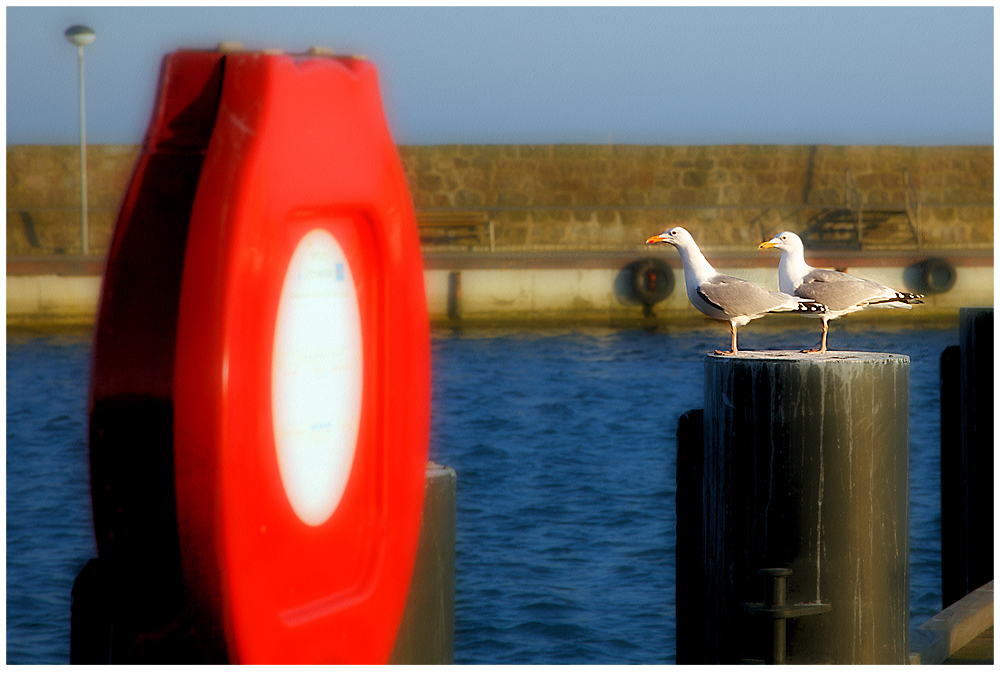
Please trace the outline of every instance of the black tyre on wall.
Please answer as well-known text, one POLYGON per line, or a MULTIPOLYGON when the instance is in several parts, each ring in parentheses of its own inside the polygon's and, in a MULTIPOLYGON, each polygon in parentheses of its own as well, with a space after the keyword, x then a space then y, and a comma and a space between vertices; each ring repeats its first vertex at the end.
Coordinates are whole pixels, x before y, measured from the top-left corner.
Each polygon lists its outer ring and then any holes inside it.
POLYGON ((919 292, 923 293, 938 294, 947 292, 952 289, 957 279, 957 273, 954 267, 947 259, 939 257, 933 257, 916 264, 918 270, 921 289, 919 292))
POLYGON ((674 277, 672 269, 665 261, 651 258, 632 263, 632 290, 636 298, 641 302, 647 305, 653 305, 667 298, 674 289, 674 277))

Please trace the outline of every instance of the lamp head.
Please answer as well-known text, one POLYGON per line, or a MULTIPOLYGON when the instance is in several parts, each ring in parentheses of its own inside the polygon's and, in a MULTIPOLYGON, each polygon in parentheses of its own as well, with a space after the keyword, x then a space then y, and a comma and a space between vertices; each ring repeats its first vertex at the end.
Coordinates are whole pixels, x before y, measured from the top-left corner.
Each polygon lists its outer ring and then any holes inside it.
POLYGON ((89 27, 81 25, 73 25, 64 32, 67 40, 76 45, 81 47, 93 43, 96 37, 96 33, 89 27))

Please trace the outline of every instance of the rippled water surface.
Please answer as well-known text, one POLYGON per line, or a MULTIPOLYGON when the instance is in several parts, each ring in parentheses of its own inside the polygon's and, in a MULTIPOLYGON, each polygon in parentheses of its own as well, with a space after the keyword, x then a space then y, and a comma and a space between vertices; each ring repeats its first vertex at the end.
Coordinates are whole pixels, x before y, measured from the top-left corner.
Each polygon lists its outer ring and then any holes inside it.
MULTIPOLYGON (((674 658, 674 435, 680 414, 703 405, 703 354, 729 341, 714 330, 677 332, 585 330, 538 332, 439 331, 433 337, 434 402, 431 459, 456 469, 458 476, 455 661, 459 663, 671 663, 674 658)), ((70 590, 76 574, 96 552, 90 516, 85 415, 90 335, 7 336, 7 663, 68 663, 70 590)), ((958 343, 956 329, 895 329, 854 326, 832 330, 831 347, 910 354, 911 621, 914 626, 940 610, 940 536, 938 359, 945 346, 958 343)), ((797 348, 816 343, 819 329, 755 331, 752 326, 739 335, 742 349, 797 348)))
POLYGON ((86 401, 91 335, 19 336, 8 334, 7 348, 6 533, 7 566, 6 597, 7 619, 7 663, 68 663, 70 595, 74 579, 88 559, 96 556, 90 505, 86 423, 86 401))

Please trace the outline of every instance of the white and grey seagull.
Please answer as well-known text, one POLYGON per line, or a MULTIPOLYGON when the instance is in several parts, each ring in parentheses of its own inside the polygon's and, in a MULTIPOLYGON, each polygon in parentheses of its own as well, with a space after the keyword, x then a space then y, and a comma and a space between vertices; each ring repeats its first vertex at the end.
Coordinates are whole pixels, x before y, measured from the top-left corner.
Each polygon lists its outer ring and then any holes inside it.
POLYGON ((816 314, 822 321, 822 337, 819 349, 808 349, 802 351, 822 353, 827 351, 828 321, 874 305, 910 309, 912 304, 922 304, 921 295, 901 292, 873 281, 855 277, 843 272, 814 268, 804 261, 804 246, 799 236, 789 231, 782 231, 770 240, 760 244, 758 249, 776 248, 781 252, 778 270, 779 288, 782 292, 810 298, 825 305, 826 311, 816 314))
POLYGON ((813 301, 776 291, 769 290, 742 279, 718 273, 707 260, 688 231, 682 227, 677 226, 646 240, 647 244, 667 243, 676 246, 682 261, 688 298, 693 306, 708 317, 729 323, 731 335, 731 351, 715 350, 715 354, 728 355, 737 354, 737 328, 771 312, 824 312, 826 307, 813 301))

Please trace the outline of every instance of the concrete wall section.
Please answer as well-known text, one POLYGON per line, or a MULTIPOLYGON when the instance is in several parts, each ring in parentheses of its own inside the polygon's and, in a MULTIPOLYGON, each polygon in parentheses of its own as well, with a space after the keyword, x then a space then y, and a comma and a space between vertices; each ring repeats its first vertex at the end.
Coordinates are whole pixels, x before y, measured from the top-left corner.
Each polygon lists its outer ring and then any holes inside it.
MULTIPOLYGON (((424 276, 430 320, 436 324, 484 324, 513 323, 627 325, 654 323, 701 323, 705 318, 690 305, 684 287, 682 270, 677 262, 670 262, 675 281, 673 291, 666 299, 652 306, 650 318, 632 292, 630 269, 610 267, 565 267, 492 269, 468 263, 465 268, 425 269, 424 276), (450 274, 458 273, 461 281, 453 308, 458 314, 449 318, 450 274)), ((7 326, 58 324, 90 324, 94 322, 100 290, 100 276, 7 276, 7 326)), ((957 282, 949 292, 925 297, 925 303, 910 310, 867 310, 847 318, 852 321, 943 319, 956 322, 960 307, 993 305, 993 267, 983 266, 956 266, 957 282)), ((776 266, 734 266, 718 268, 724 273, 739 277, 771 289, 778 289, 776 266)), ((905 290, 903 269, 896 266, 848 268, 849 273, 905 290)))
POLYGON ((43 275, 39 276, 8 276, 6 280, 7 326, 56 324, 61 325, 93 324, 97 309, 101 282, 100 276, 70 276, 43 275))
MULTIPOLYGON (((429 314, 433 323, 558 323, 565 322, 628 325, 647 323, 701 323, 705 318, 690 305, 684 287, 682 270, 674 268, 675 286, 669 297, 652 307, 653 318, 645 317, 642 305, 630 291, 630 278, 620 269, 460 269, 461 281, 457 318, 449 318, 449 275, 456 270, 434 269, 425 270, 429 314)), ((947 293, 926 296, 924 305, 916 305, 910 310, 870 309, 848 317, 849 321, 956 319, 961 306, 993 304, 993 267, 959 267, 956 285, 947 293)), ((732 267, 719 270, 771 289, 778 289, 777 270, 773 267, 732 267)), ((848 268, 849 273, 905 290, 902 269, 897 267, 848 268)))

